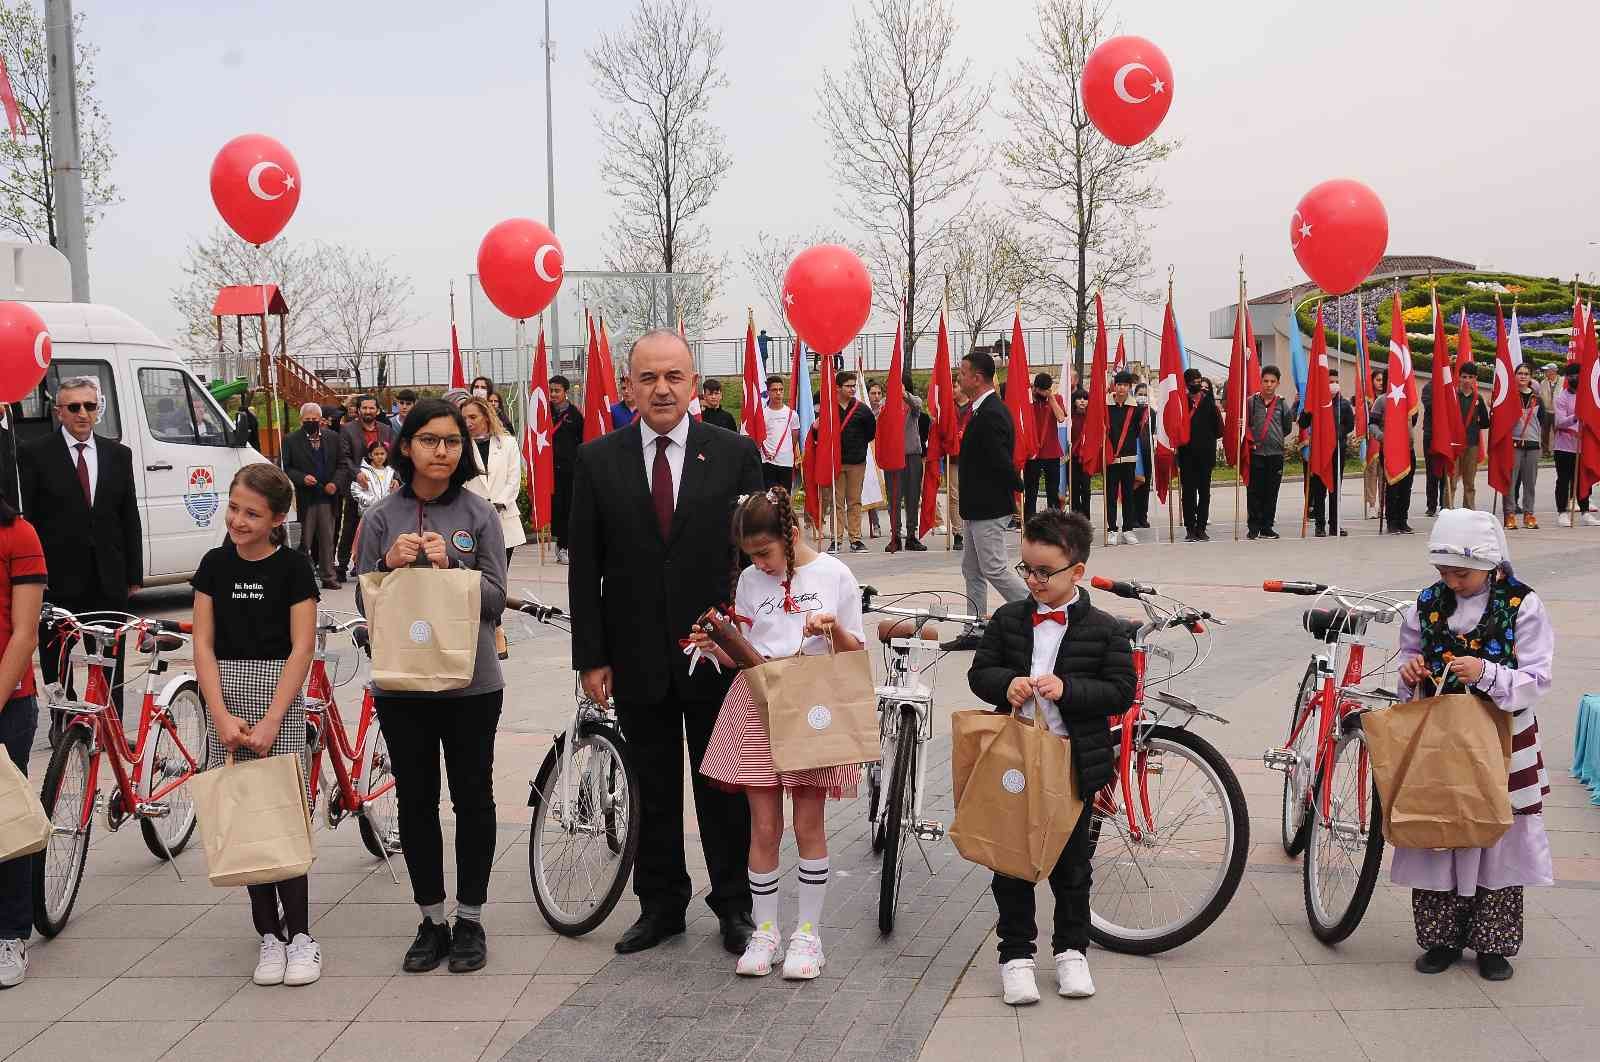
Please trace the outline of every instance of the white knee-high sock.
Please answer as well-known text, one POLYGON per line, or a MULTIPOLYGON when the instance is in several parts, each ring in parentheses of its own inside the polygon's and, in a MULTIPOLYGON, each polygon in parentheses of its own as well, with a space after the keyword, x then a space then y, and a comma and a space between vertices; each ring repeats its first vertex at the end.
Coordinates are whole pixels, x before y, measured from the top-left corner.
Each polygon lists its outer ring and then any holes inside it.
POLYGON ((801 931, 815 933, 819 923, 828 881, 830 864, 827 855, 816 859, 800 859, 798 866, 798 927, 801 931))
POLYGON ((747 877, 752 899, 752 919, 758 928, 776 932, 779 906, 778 884, 781 877, 781 867, 775 867, 769 871, 747 870, 747 877))

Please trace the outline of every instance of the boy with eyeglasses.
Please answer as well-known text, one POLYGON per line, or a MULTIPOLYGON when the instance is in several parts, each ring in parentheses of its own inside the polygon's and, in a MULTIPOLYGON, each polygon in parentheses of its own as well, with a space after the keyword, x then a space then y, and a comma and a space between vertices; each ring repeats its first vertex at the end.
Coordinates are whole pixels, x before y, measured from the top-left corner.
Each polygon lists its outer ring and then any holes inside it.
MULTIPOLYGON (((1095 792, 1113 780, 1114 752, 1107 717, 1125 712, 1133 702, 1135 679, 1130 643, 1123 622, 1094 607, 1080 585, 1095 532, 1081 514, 1046 509, 1029 519, 1022 532, 1022 563, 1015 568, 1027 585, 1029 597, 1003 605, 990 618, 968 674, 971 690, 1001 712, 1042 717, 1050 732, 1069 739, 1077 792, 1084 810, 1048 878, 1055 902, 1052 942, 1060 995, 1076 999, 1095 994, 1087 960, 1091 877, 1089 829, 1095 792)), ((1035 976, 1035 889, 1032 883, 996 873, 992 885, 998 909, 999 964, 1005 1003, 1015 1006, 1039 1001, 1035 976)))

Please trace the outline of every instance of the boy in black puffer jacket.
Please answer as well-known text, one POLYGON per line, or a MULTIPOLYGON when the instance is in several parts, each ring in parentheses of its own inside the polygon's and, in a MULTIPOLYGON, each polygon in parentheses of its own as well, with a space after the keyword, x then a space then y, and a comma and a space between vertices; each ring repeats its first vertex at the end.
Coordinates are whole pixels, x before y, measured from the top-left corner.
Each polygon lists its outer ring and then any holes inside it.
MULTIPOLYGON (((1088 945, 1090 874, 1089 830, 1094 792, 1113 780, 1115 755, 1107 718, 1131 707, 1136 683, 1130 643, 1124 622, 1092 606, 1087 591, 1080 587, 1095 532, 1081 514, 1046 510, 1032 517, 1023 530, 1019 568, 1032 597, 1000 607, 989 621, 968 676, 973 692, 1002 712, 1017 711, 1030 718, 1039 707, 1051 732, 1070 738, 1072 766, 1084 810, 1048 880, 1056 901, 1052 942, 1060 995, 1077 998, 1094 995, 1085 953, 1088 945)), ((1034 884, 996 873, 992 886, 998 908, 999 957, 1005 1002, 1015 1005, 1039 1000, 1033 971, 1036 935, 1034 884)))

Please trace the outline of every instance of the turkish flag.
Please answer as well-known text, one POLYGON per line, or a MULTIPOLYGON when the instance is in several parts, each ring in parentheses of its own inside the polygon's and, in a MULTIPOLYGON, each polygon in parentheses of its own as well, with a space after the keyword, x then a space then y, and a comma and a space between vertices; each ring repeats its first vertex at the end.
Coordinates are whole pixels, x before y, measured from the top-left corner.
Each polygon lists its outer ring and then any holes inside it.
POLYGON ((1412 411, 1420 404, 1413 375, 1400 298, 1397 291, 1393 298, 1389 351, 1387 400, 1383 430, 1383 454, 1386 479, 1391 484, 1396 483, 1412 470, 1413 454, 1410 427, 1412 411))
MULTIPOLYGON (((1107 367, 1108 344, 1101 294, 1096 292, 1097 336, 1090 368, 1089 398, 1076 455, 1086 475, 1093 476, 1105 467, 1107 426, 1107 367)), ((1119 350, 1122 341, 1119 335, 1119 350)))
POLYGON ((1034 453, 1034 431, 1032 421, 1031 381, 1018 308, 1014 313, 1011 341, 1010 364, 1006 378, 1005 401, 1014 422, 1014 464, 1019 472, 1034 453))
MULTIPOLYGON (((618 380, 610 349, 608 332, 602 314, 597 315, 599 331, 599 349, 601 362, 604 371, 605 387, 605 398, 608 409, 620 401, 620 392, 618 380)), ((608 414, 608 431, 610 424, 608 414)))
POLYGON ((1600 481, 1600 336, 1597 336, 1592 310, 1585 315, 1586 323, 1579 359, 1580 369, 1575 409, 1580 425, 1579 460, 1576 477, 1578 499, 1586 498, 1594 485, 1600 481))
POLYGON ((1159 373, 1154 391, 1156 411, 1155 430, 1155 487, 1158 498, 1165 504, 1176 464, 1176 449, 1189 441, 1191 409, 1183 379, 1184 368, 1177 338, 1177 328, 1170 296, 1164 316, 1159 373))
POLYGON ((1491 399, 1491 420, 1488 449, 1488 479, 1491 489, 1503 496, 1509 494, 1515 458, 1513 438, 1520 408, 1515 382, 1515 367, 1511 356, 1507 330, 1502 310, 1497 299, 1497 348, 1491 399))
POLYGON ((1435 292, 1433 299, 1434 345, 1430 396, 1431 446, 1428 458, 1435 475, 1447 477, 1452 474, 1457 458, 1465 447, 1465 434, 1455 382, 1454 366, 1448 348, 1445 324, 1435 292))
POLYGON ((1322 307, 1319 302, 1311 349, 1309 373, 1303 407, 1311 412, 1311 444, 1307 467, 1310 474, 1320 479, 1328 490, 1336 489, 1335 465, 1337 446, 1337 426, 1335 420, 1322 307))
POLYGON ((1127 366, 1124 338, 1123 334, 1119 332, 1116 351, 1111 370, 1113 373, 1125 371, 1127 366))
POLYGON ((905 426, 907 411, 904 389, 903 320, 898 317, 884 404, 877 417, 875 440, 875 449, 878 467, 885 472, 903 470, 908 462, 905 450, 905 426))
POLYGON ((588 350, 584 382, 584 441, 588 442, 609 432, 612 428, 610 408, 605 384, 607 373, 593 319, 589 318, 588 350))
POLYGON ((450 386, 452 390, 465 390, 467 386, 461 352, 459 346, 456 324, 452 318, 451 327, 451 352, 452 358, 451 367, 450 386))
POLYGON ((1575 284, 1573 313, 1566 362, 1581 362, 1584 348, 1585 314, 1582 304, 1578 298, 1575 284))
POLYGON ((741 431, 757 442, 758 447, 765 447, 766 430, 764 412, 764 382, 761 362, 758 358, 754 332, 752 311, 748 319, 743 371, 743 391, 741 413, 741 431))
POLYGON ((941 309, 935 359, 930 377, 927 406, 932 423, 924 463, 923 493, 919 515, 919 529, 922 536, 928 534, 937 522, 940 481, 939 461, 947 456, 950 461, 955 461, 958 448, 959 428, 954 397, 946 309, 941 309))
POLYGON ((534 528, 541 528, 549 522, 554 488, 553 453, 551 436, 553 428, 550 410, 547 351, 543 326, 541 321, 529 383, 527 408, 529 413, 524 429, 523 448, 523 461, 528 473, 529 492, 534 528))
POLYGON ((1368 419, 1371 406, 1379 396, 1373 394, 1372 372, 1360 297, 1358 292, 1357 313, 1357 358, 1356 371, 1358 377, 1354 394, 1354 417, 1355 429, 1361 440, 1361 452, 1364 462, 1369 462, 1371 458, 1367 448, 1368 419))

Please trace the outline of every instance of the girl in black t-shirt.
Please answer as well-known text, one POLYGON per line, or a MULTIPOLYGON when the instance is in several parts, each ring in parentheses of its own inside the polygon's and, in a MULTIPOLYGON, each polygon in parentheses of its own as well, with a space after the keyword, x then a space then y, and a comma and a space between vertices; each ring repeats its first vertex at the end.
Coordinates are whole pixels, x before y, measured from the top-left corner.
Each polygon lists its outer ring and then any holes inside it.
MULTIPOLYGON (((263 463, 241 467, 230 486, 226 516, 228 540, 206 554, 192 580, 195 591, 193 641, 195 666, 208 709, 207 763, 220 764, 227 749, 238 759, 304 754, 306 743, 305 711, 301 693, 313 655, 318 596, 315 578, 306 556, 285 547, 284 523, 294 494, 293 484, 279 468, 263 463)), ((255 928, 263 940, 253 981, 259 985, 307 985, 319 980, 321 968, 320 946, 309 934, 308 878, 304 875, 282 882, 248 886, 255 928)))

